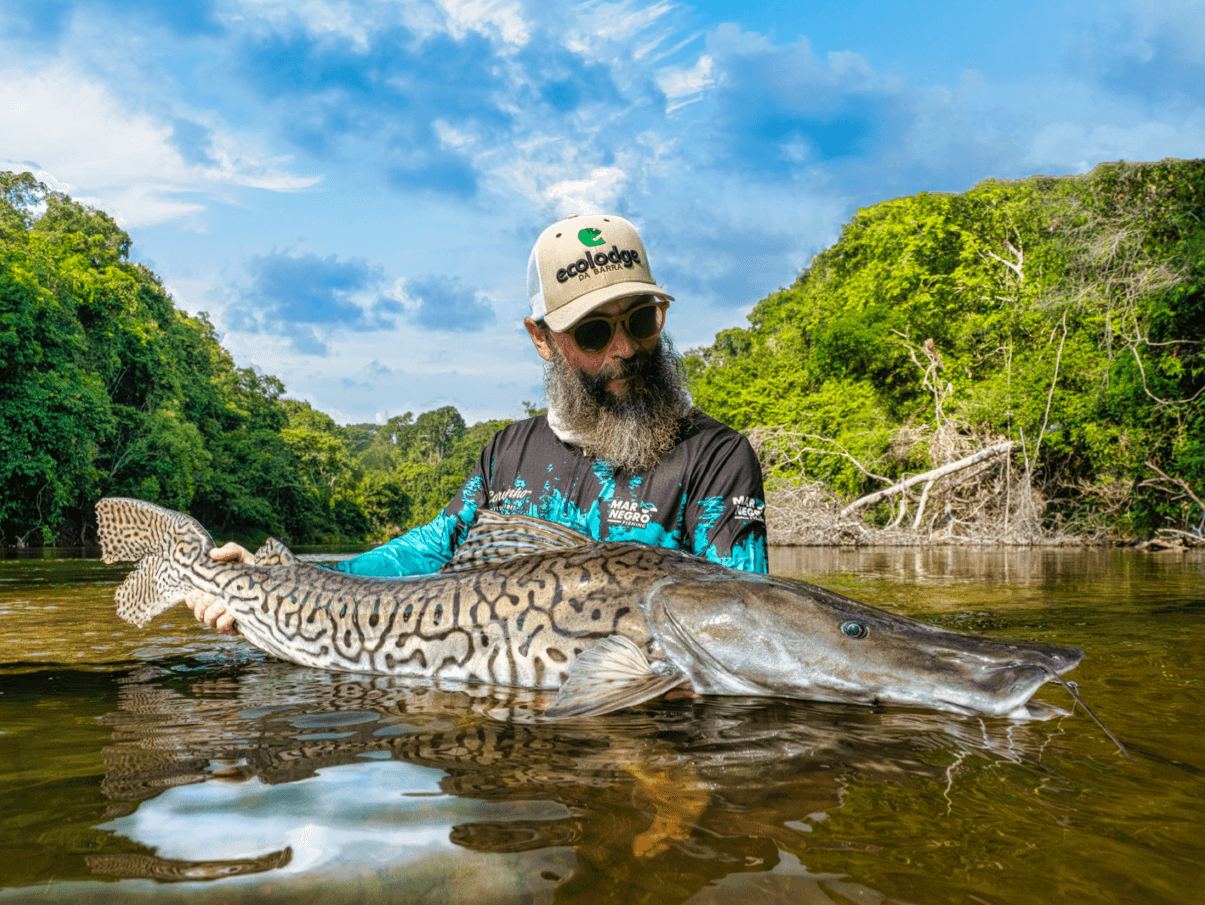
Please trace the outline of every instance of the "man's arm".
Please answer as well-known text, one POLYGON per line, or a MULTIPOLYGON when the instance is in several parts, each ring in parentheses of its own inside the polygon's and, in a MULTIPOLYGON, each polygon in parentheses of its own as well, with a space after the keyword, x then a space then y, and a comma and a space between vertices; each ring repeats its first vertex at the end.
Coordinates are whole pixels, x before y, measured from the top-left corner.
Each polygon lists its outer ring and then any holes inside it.
POLYGON ((430 574, 438 571, 449 562, 474 521, 479 508, 487 506, 488 494, 485 476, 492 456, 493 442, 486 446, 461 490, 435 518, 376 548, 349 560, 335 564, 334 568, 350 574, 383 577, 430 574))
POLYGON ((764 514, 764 488, 760 463, 747 438, 734 431, 725 431, 703 457, 701 468, 688 489, 686 540, 695 554, 727 567, 749 572, 764 573, 768 570, 768 555, 764 514))
POLYGON ((384 577, 430 574, 438 571, 451 559, 460 538, 460 519, 454 515, 448 515, 446 509, 425 525, 419 526, 384 544, 351 559, 333 564, 332 568, 351 574, 384 577))
MULTIPOLYGON (((347 561, 336 563, 333 568, 351 574, 384 577, 398 577, 436 572, 451 559, 456 548, 466 535, 480 507, 485 505, 488 497, 484 475, 488 469, 493 447, 492 441, 483 451, 473 471, 457 496, 430 522, 412 529, 396 539, 347 561)), ((222 600, 200 591, 193 591, 185 598, 197 619, 212 629, 234 635, 237 631, 233 614, 228 612, 222 600)), ((216 560, 254 563, 254 555, 233 542, 210 552, 216 560)))

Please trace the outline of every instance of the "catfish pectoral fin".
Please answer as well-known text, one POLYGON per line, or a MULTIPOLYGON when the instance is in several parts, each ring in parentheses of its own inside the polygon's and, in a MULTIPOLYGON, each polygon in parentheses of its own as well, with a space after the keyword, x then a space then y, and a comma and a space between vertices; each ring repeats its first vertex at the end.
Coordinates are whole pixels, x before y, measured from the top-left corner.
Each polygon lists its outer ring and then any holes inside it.
POLYGON ((601 715, 649 700, 686 681, 686 676, 676 672, 669 675, 660 675, 654 672, 642 651, 627 637, 615 635, 603 639, 577 657, 555 699, 545 712, 544 718, 554 720, 601 715))

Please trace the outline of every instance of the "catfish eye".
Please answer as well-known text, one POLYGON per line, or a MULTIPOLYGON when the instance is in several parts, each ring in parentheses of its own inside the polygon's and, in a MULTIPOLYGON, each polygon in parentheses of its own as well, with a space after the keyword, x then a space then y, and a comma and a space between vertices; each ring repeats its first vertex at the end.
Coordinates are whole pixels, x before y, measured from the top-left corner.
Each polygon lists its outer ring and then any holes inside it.
POLYGON ((842 633, 848 637, 854 639, 860 639, 866 637, 869 633, 868 629, 864 624, 853 621, 842 623, 841 629, 842 633))

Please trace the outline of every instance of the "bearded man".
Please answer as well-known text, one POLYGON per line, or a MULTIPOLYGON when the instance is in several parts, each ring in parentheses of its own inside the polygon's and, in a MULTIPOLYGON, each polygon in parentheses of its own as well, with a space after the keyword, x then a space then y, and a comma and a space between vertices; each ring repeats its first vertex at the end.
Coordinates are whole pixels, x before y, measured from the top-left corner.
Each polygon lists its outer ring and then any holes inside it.
MULTIPOLYGON (((640 236, 630 222, 615 216, 572 217, 548 227, 537 240, 528 263, 527 285, 531 312, 524 324, 545 366, 548 413, 504 427, 486 446, 461 491, 432 521, 334 568, 355 574, 379 576, 428 575, 448 563, 481 509, 532 516, 576 529, 601 541, 636 542, 684 550, 731 568, 765 573, 767 560, 763 483, 759 462, 746 438, 691 406, 681 360, 662 331, 671 297, 654 282, 640 236)), ((219 600, 196 591, 188 597, 198 619, 219 630, 232 631, 233 619, 219 600)), ((215 558, 254 561, 244 548, 229 544, 212 552, 215 558)))

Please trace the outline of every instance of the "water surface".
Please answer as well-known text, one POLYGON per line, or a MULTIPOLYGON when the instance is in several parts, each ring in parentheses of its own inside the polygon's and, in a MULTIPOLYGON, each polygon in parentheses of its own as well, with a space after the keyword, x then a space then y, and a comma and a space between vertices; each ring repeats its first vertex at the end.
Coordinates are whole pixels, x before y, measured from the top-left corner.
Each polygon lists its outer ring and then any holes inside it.
MULTIPOLYGON (((1083 713, 1043 722, 988 720, 903 708, 874 708, 760 699, 675 696, 595 720, 549 726, 533 722, 546 694, 321 672, 273 661, 239 640, 211 634, 179 607, 140 631, 115 619, 111 594, 127 570, 84 559, 0 560, 0 873, 0 901, 343 901, 628 903, 877 902, 1199 902, 1205 875, 1205 761, 1200 716, 1205 699, 1205 557, 1109 550, 873 550, 806 548, 772 551, 772 567, 888 609, 997 637, 1073 644, 1088 654, 1074 674, 1085 697, 1136 757, 1129 762, 1083 713)), ((1042 699, 1070 708, 1065 691, 1047 686, 1042 699)))

